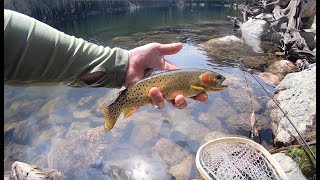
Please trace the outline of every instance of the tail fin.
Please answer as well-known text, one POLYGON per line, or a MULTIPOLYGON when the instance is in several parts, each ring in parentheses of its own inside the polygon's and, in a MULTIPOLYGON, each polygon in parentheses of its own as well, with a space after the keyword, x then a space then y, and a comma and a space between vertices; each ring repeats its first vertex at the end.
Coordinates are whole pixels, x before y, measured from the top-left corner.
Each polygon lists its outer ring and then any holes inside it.
POLYGON ((115 103, 112 103, 112 104, 106 107, 101 108, 100 110, 105 117, 106 118, 105 125, 105 129, 110 130, 112 129, 119 117, 121 113, 121 108, 115 106, 115 103))

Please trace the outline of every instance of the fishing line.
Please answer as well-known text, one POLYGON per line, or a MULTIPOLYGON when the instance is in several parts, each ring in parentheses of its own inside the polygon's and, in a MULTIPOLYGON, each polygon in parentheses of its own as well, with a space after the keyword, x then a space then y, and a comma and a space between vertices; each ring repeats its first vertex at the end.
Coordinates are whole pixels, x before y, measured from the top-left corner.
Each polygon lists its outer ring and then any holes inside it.
MULTIPOLYGON (((316 156, 313 152, 310 147, 307 143, 306 141, 299 132, 296 127, 292 122, 285 112, 284 111, 272 97, 269 93, 257 79, 250 73, 251 75, 258 83, 267 94, 268 95, 271 100, 272 98, 272 100, 282 112, 286 118, 287 118, 291 125, 292 125, 299 136, 303 141, 305 145, 306 146, 307 146, 308 149, 312 155, 314 159, 315 160, 316 160, 316 156)), ((306 150, 305 148, 306 152, 309 152, 306 150)), ((304 149, 304 146, 302 146, 303 147, 304 149)))
MULTIPOLYGON (((302 140, 305 145, 306 147, 307 145, 308 150, 306 150, 304 146, 302 146, 305 150, 307 153, 308 151, 309 150, 312 155, 314 159, 315 160, 316 160, 316 156, 313 152, 310 147, 307 143, 306 141, 299 132, 296 127, 292 122, 290 119, 278 104, 272 97, 269 93, 259 81, 250 73, 249 73, 262 88, 267 94, 269 97, 277 106, 288 120, 295 130, 299 136, 302 140)), ((245 71, 244 67, 243 67, 241 59, 239 60, 240 68, 244 71, 245 71)), ((252 97, 251 100, 252 102, 252 97)))

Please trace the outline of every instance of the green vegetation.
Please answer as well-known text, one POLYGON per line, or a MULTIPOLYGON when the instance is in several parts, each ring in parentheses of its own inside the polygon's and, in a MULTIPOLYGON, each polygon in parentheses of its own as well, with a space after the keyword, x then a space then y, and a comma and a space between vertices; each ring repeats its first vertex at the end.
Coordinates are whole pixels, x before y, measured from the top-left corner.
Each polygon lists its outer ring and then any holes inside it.
MULTIPOLYGON (((299 166, 302 172, 308 179, 313 180, 311 179, 316 179, 316 162, 310 156, 306 154, 305 150, 302 148, 292 147, 294 148, 289 148, 287 152, 287 155, 293 159, 299 166)), ((316 146, 314 145, 311 146, 312 151, 316 154, 316 146)))

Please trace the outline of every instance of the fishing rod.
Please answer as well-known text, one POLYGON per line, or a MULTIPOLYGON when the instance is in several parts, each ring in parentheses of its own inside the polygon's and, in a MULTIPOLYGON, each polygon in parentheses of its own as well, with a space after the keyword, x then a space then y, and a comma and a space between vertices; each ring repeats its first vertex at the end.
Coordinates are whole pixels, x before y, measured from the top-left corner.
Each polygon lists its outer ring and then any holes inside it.
MULTIPOLYGON (((306 141, 299 132, 296 127, 292 122, 285 112, 282 109, 279 105, 272 97, 269 93, 259 81, 250 73, 249 73, 258 83, 267 94, 269 97, 277 106, 288 120, 295 130, 299 136, 302 140, 305 145, 308 149, 312 155, 314 159, 315 160, 316 160, 316 156, 309 146, 306 141)), ((244 67, 243 67, 240 59, 240 68, 244 70, 244 67)), ((302 147, 308 152, 304 147, 303 145, 302 147)))

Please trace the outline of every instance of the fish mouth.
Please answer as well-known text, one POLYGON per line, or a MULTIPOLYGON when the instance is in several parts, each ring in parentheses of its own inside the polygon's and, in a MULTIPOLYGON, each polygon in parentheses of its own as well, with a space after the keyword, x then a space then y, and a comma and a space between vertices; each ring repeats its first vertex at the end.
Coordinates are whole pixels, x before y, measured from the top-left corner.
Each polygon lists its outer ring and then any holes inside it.
POLYGON ((228 85, 221 85, 218 87, 214 87, 211 89, 215 91, 222 90, 228 87, 228 85))

